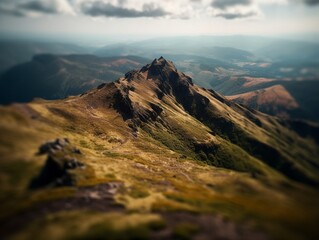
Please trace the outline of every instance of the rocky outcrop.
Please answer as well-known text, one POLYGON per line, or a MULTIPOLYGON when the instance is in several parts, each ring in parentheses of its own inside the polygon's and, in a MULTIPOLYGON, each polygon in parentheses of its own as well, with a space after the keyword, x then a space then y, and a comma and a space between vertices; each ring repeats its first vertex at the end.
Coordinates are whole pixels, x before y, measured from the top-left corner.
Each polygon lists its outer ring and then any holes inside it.
POLYGON ((31 182, 29 188, 34 189, 45 187, 72 186, 75 182, 71 174, 71 171, 80 168, 85 168, 85 165, 76 158, 75 155, 81 155, 81 151, 71 145, 68 139, 64 138, 60 138, 53 141, 49 141, 41 145, 39 148, 38 154, 47 154, 47 158, 44 166, 38 176, 34 178, 31 182))
POLYGON ((113 108, 117 110, 122 116, 125 121, 130 119, 131 124, 128 125, 135 131, 137 131, 137 127, 141 125, 143 123, 150 121, 150 120, 155 121, 158 116, 162 113, 163 109, 159 106, 153 103, 150 103, 150 109, 142 107, 139 104, 132 101, 129 95, 129 91, 133 91, 132 90, 131 86, 121 86, 115 93, 113 97, 114 99, 113 108))

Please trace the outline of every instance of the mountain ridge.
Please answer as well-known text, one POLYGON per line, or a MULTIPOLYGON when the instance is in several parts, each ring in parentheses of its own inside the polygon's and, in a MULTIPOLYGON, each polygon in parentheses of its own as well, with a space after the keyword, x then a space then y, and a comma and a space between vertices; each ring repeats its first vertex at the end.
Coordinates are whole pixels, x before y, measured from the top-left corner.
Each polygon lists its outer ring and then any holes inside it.
MULTIPOLYGON (((100 98, 106 99, 107 104, 121 114, 124 120, 129 122, 130 127, 136 136, 139 128, 158 121, 162 124, 166 132, 170 130, 170 122, 164 114, 173 109, 183 113, 184 111, 197 121, 210 129, 210 135, 218 135, 223 141, 229 141, 235 148, 239 148, 273 168, 282 172, 293 179, 311 184, 317 184, 313 177, 317 168, 310 170, 314 172, 311 177, 304 171, 308 164, 299 160, 295 162, 295 156, 288 152, 289 142, 281 146, 279 142, 275 144, 271 142, 278 137, 275 128, 286 128, 277 120, 253 111, 232 102, 212 90, 208 90, 195 85, 190 77, 177 70, 173 63, 168 61, 162 57, 139 69, 129 72, 124 77, 113 83, 101 86, 82 95, 85 101, 96 106, 101 103, 100 98)), ((246 166, 237 168, 238 160, 231 160, 229 164, 224 164, 222 159, 214 163, 219 147, 211 143, 202 144, 190 137, 187 143, 192 150, 190 154, 202 160, 206 160, 223 167, 259 172, 248 159, 242 159, 246 166)), ((310 165, 313 160, 300 151, 300 156, 308 160, 310 165)), ((290 134, 291 130, 285 129, 283 134, 290 134)), ((221 154, 225 154, 231 150, 224 150, 221 154)), ((319 154, 315 150, 314 155, 319 154)))

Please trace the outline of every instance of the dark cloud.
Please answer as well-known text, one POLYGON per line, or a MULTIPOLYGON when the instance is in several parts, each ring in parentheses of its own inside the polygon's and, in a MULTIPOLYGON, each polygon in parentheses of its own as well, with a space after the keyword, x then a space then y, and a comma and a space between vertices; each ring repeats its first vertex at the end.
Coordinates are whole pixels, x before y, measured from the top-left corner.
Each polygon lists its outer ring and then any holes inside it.
POLYGON ((138 10, 126 8, 122 6, 115 6, 109 3, 105 3, 101 1, 95 1, 97 2, 89 3, 83 3, 82 5, 82 9, 83 13, 84 13, 91 16, 104 16, 108 17, 127 18, 150 17, 161 17, 166 16, 171 14, 167 12, 163 9, 159 7, 157 7, 153 4, 145 4, 144 3, 142 11, 138 10))
POLYGON ((255 12, 249 12, 247 13, 220 13, 214 16, 219 17, 220 17, 224 18, 228 20, 238 19, 241 18, 245 18, 255 16, 258 14, 255 12))
MULTIPOLYGON (((214 16, 218 16, 227 19, 232 19, 250 17, 256 15, 257 13, 253 11, 249 12, 245 11, 233 12, 231 7, 236 6, 240 6, 249 7, 256 3, 258 9, 258 1, 252 0, 208 0, 207 2, 202 0, 187 0, 188 4, 184 1, 173 0, 176 11, 169 12, 172 7, 166 8, 166 2, 155 0, 142 0, 136 1, 142 4, 142 8, 135 7, 131 0, 118 0, 114 1, 98 0, 88 0, 84 1, 76 0, 0 0, 0 14, 5 15, 10 15, 18 17, 31 17, 49 14, 83 14, 91 16, 98 16, 122 18, 133 18, 146 17, 153 18, 167 16, 171 18, 187 19, 191 18, 198 13, 203 13, 207 10, 207 14, 212 7, 214 10, 214 16), (185 6, 189 7, 186 10, 185 6), (129 5, 133 7, 128 7, 129 5)), ((292 4, 304 4, 310 7, 319 5, 319 0, 288 0, 292 4)))
POLYGON ((302 0, 308 5, 315 5, 319 4, 319 0, 302 0))
POLYGON ((18 5, 17 8, 22 9, 38 12, 52 14, 58 13, 57 7, 56 9, 53 5, 45 4, 45 2, 43 1, 39 1, 35 0, 33 1, 21 4, 18 5))
POLYGON ((0 7, 0 14, 9 15, 17 17, 24 17, 26 16, 24 12, 18 9, 14 9, 4 8, 0 7))
POLYGON ((252 0, 214 0, 211 4, 211 6, 215 8, 224 10, 225 9, 229 7, 241 5, 242 6, 247 6, 251 4, 252 2, 252 0))
POLYGON ((39 13, 40 15, 47 14, 73 13, 72 0, 49 0, 51 1, 43 0, 28 0, 30 1, 22 0, 12 0, 10 1, 4 0, 3 4, 0 3, 0 13, 7 15, 22 17, 26 17, 30 16, 34 13, 39 13))

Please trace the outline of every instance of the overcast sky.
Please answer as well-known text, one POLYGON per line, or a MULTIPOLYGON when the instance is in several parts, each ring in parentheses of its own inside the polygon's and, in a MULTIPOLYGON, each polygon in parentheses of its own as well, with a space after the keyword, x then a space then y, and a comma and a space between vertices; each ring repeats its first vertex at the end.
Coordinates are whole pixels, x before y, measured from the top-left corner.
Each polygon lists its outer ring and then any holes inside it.
POLYGON ((68 37, 75 36, 110 36, 114 37, 129 36, 137 38, 164 36, 189 35, 224 35, 235 34, 266 35, 273 36, 287 34, 304 34, 319 33, 319 0, 0 0, 0 32, 7 32, 33 35, 60 36, 68 37))

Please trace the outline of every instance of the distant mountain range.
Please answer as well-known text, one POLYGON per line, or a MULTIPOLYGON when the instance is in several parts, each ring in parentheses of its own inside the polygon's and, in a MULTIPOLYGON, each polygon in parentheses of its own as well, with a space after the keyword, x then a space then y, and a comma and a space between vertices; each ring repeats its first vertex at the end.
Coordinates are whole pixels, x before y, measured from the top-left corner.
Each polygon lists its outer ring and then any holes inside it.
POLYGON ((0 103, 21 102, 29 101, 36 97, 51 99, 63 98, 67 96, 80 94, 102 83, 113 81, 130 69, 139 67, 148 62, 150 58, 161 55, 173 60, 178 68, 193 78, 194 82, 206 88, 211 88, 237 102, 272 115, 305 119, 319 121, 318 98, 319 63, 317 57, 319 50, 319 44, 270 38, 247 36, 203 36, 201 37, 189 37, 159 38, 135 42, 109 45, 101 48, 86 48, 70 44, 5 41, 0 41, 0 49, 3 54, 0 57, 0 84, 1 90, 0 103), (278 93, 283 95, 278 97, 278 93))
POLYGON ((34 55, 46 53, 62 55, 73 54, 91 54, 104 57, 125 56, 130 55, 141 56, 152 59, 159 55, 191 55, 217 59, 229 62, 232 61, 244 61, 253 60, 255 63, 258 60, 274 62, 307 63, 318 63, 319 44, 299 41, 253 36, 199 36, 197 37, 180 37, 158 38, 128 43, 110 44, 103 47, 88 47, 67 43, 14 40, 0 40, 0 52, 2 53, 0 57, 0 73, 17 64, 29 61, 34 55))
POLYGON ((118 44, 108 45, 95 51, 96 55, 103 56, 130 55, 135 55, 146 56, 152 58, 159 54, 165 55, 174 53, 175 54, 186 54, 228 60, 261 59, 276 62, 281 62, 285 61, 294 62, 319 62, 317 57, 319 53, 319 44, 297 41, 264 37, 246 36, 198 36, 196 37, 172 37, 151 39, 128 44, 118 44))
POLYGON ((81 47, 73 44, 49 42, 31 41, 4 40, 0 40, 0 74, 11 67, 31 60, 34 55, 39 54, 64 54, 62 55, 71 54, 86 54, 94 50, 88 47, 81 47))

